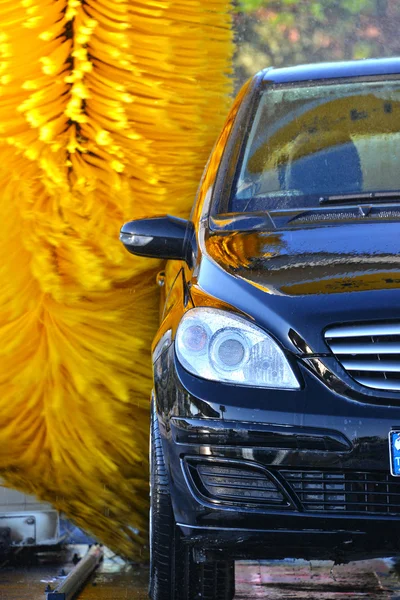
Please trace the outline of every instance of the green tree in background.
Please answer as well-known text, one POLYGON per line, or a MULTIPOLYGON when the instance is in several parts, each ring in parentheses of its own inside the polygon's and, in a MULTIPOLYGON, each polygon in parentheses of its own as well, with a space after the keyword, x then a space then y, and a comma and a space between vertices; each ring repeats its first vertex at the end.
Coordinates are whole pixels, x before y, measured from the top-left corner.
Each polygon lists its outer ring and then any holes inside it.
POLYGON ((315 2, 311 0, 236 0, 235 22, 237 35, 236 73, 239 85, 258 69, 273 65, 278 67, 311 62, 390 56, 400 55, 400 38, 398 34, 400 19, 400 0, 320 0, 315 2))

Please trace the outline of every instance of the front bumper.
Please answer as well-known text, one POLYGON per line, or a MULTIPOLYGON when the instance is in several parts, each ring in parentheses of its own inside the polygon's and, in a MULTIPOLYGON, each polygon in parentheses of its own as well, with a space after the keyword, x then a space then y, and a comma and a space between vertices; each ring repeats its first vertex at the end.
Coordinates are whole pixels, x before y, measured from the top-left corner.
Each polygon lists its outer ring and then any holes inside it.
POLYGON ((194 550, 197 562, 220 560, 251 560, 297 558, 307 560, 331 560, 339 564, 355 560, 364 560, 381 557, 396 556, 400 555, 399 530, 394 523, 381 523, 376 520, 372 526, 360 527, 360 523, 349 521, 343 529, 343 523, 334 521, 328 525, 314 516, 308 527, 307 520, 300 520, 290 528, 286 520, 287 527, 277 527, 280 520, 278 515, 275 519, 275 527, 264 529, 209 527, 203 528, 180 525, 186 541, 194 550))
POLYGON ((391 429, 400 429, 400 407, 376 405, 353 400, 332 390, 305 366, 298 365, 305 385, 298 391, 248 389, 204 381, 190 375, 177 363, 171 346, 157 362, 155 372, 155 395, 166 463, 169 470, 172 499, 175 517, 188 541, 202 552, 239 558, 327 558, 342 560, 398 553, 400 536, 400 478, 390 477, 388 434, 391 429), (285 502, 278 504, 247 501, 245 496, 228 500, 223 495, 204 493, 204 486, 191 477, 190 464, 213 464, 236 468, 255 469, 275 484, 285 502), (287 475, 294 472, 297 488, 287 475))

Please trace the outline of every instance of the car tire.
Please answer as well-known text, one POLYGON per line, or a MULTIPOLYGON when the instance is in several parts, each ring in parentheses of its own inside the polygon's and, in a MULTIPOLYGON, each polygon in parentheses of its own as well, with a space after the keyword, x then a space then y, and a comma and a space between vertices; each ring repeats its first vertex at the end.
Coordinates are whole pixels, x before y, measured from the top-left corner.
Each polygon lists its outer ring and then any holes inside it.
POLYGON ((195 579, 193 588, 195 591, 195 598, 203 600, 233 600, 235 593, 235 574, 234 561, 217 561, 215 562, 196 565, 195 579))
POLYGON ((154 600, 232 600, 235 594, 234 571, 234 561, 216 561, 212 563, 202 563, 198 564, 194 562, 191 549, 183 543, 181 533, 174 518, 169 487, 168 473, 165 465, 159 428, 154 406, 151 407, 150 446, 150 574, 149 597, 154 600))

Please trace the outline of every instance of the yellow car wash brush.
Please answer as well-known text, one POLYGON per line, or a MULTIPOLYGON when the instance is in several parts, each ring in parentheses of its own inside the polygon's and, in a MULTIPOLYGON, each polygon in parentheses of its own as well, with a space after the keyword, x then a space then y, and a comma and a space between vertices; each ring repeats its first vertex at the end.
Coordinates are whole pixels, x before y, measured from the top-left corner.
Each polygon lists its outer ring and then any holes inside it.
POLYGON ((137 558, 147 535, 147 484, 148 414, 150 387, 150 345, 157 321, 157 301, 154 285, 158 263, 130 258, 118 240, 120 225, 128 219, 155 214, 187 215, 207 156, 226 115, 230 85, 229 75, 232 43, 227 0, 4 0, 0 5, 0 251, 1 255, 0 324, 0 473, 10 484, 46 499, 115 550, 137 558))

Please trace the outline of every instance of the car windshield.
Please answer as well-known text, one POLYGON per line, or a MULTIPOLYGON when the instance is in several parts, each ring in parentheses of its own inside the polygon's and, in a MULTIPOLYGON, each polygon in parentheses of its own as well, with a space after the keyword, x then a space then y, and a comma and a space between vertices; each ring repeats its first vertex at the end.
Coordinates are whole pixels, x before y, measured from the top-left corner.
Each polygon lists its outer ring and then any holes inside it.
POLYGON ((242 160, 237 170, 228 212, 252 212, 312 207, 341 195, 349 195, 350 203, 369 194, 377 200, 380 192, 392 198, 395 194, 387 193, 400 190, 400 80, 368 81, 358 80, 317 84, 276 85, 263 92, 242 155, 242 160))

